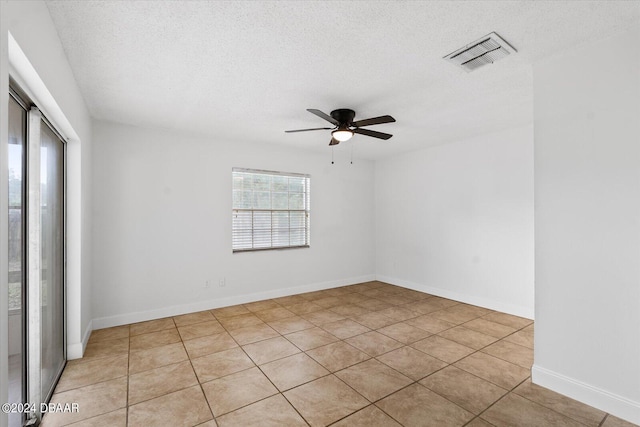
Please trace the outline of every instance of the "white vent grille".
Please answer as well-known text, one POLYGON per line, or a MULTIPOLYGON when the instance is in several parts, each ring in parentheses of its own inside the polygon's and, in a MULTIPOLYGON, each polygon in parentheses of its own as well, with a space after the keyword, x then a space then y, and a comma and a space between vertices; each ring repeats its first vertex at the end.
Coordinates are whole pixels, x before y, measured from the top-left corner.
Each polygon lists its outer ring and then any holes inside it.
POLYGON ((511 54, 518 52, 497 34, 493 32, 463 47, 444 57, 447 60, 469 72, 488 64, 490 64, 511 54))

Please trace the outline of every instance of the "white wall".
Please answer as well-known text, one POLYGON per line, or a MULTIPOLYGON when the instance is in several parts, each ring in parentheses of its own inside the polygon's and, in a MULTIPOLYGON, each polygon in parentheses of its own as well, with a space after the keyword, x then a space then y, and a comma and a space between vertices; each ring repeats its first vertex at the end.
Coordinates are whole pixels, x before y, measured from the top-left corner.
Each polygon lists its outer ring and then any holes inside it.
POLYGON ((254 143, 240 143, 201 137, 190 137, 157 129, 145 129, 102 122, 94 122, 94 283, 93 294, 94 328, 103 327, 296 292, 306 289, 322 288, 373 279, 375 254, 373 233, 374 227, 373 164, 367 161, 357 161, 351 166, 344 158, 331 165, 329 148, 325 155, 254 143), (311 174, 311 248, 233 254, 231 248, 231 167, 241 167, 311 174), (202 287, 207 279, 213 280, 209 290, 202 287), (226 287, 217 287, 221 277, 226 279, 226 287))
POLYGON ((543 385, 636 423, 640 424, 640 25, 631 31, 618 36, 601 40, 534 65, 536 256, 536 320, 534 382, 543 385))
POLYGON ((530 126, 508 130, 409 153, 376 163, 376 274, 380 280, 526 317, 533 317, 534 297, 533 272, 533 134, 530 126))

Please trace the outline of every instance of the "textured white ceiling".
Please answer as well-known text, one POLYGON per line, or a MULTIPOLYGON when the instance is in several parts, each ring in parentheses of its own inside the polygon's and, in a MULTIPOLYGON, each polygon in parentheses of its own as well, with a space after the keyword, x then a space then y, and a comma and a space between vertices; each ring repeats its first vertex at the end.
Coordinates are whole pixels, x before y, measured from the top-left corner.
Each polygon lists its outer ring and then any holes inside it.
MULTIPOLYGON (((328 151, 329 130, 285 135, 283 130, 326 126, 325 122, 304 110, 315 107, 328 113, 334 108, 353 108, 357 119, 392 114, 398 122, 370 128, 395 135, 387 141, 356 135, 353 140, 357 157, 372 159, 532 122, 532 62, 587 41, 623 30, 640 22, 640 1, 439 1, 427 2, 245 1, 47 1, 70 63, 90 111, 95 118, 136 125, 166 128, 193 134, 216 135, 215 142, 254 141, 328 151), (444 55, 494 30, 520 52, 469 74, 442 59, 444 55)), ((349 142, 339 147, 347 150, 349 142)))

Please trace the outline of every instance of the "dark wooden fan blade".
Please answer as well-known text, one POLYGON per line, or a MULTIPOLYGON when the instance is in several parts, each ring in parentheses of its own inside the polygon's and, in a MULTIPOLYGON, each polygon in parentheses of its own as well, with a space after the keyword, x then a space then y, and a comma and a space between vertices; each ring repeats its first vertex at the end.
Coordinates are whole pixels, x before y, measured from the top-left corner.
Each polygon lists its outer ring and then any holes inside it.
POLYGON ((286 130, 285 133, 306 132, 307 131, 326 130, 330 130, 334 128, 324 127, 322 128, 314 128, 306 129, 290 130, 286 130))
POLYGON ((339 125, 339 122, 329 115, 328 115, 321 111, 316 109, 307 109, 307 111, 337 126, 339 125))
POLYGON ((390 134, 364 129, 357 128, 352 130, 355 133, 364 135, 381 139, 386 140, 387 140, 393 136, 390 134))
POLYGON ((341 142, 339 141, 334 138, 332 138, 329 144, 329 146, 337 145, 341 142))
POLYGON ((360 120, 352 123, 352 126, 359 127, 380 124, 395 122, 395 120, 392 116, 387 115, 383 116, 360 120))

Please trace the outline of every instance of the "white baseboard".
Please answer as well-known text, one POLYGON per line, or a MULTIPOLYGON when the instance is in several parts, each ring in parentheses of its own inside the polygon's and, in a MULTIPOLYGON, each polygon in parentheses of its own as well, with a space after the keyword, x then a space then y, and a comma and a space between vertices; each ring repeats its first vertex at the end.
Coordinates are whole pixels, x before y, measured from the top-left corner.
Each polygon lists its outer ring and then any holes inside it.
POLYGON ((532 368, 532 381, 534 383, 589 405, 623 419, 632 423, 640 425, 640 403, 593 386, 544 368, 534 364, 532 368))
POLYGON ((90 336, 93 329, 93 321, 90 321, 85 330, 83 337, 82 342, 78 343, 68 344, 67 347, 67 360, 72 360, 82 358, 88 342, 90 336))
POLYGON ((430 286, 420 284, 401 279, 380 275, 376 275, 376 280, 414 290, 427 293, 441 297, 498 311, 529 319, 534 319, 534 309, 526 307, 504 303, 490 299, 430 286))
POLYGON ((262 292, 240 295, 173 306, 141 312, 130 313, 98 318, 93 319, 92 323, 93 329, 99 329, 173 316, 217 308, 275 298, 343 286, 376 280, 374 274, 362 276, 323 282, 301 286, 285 288, 262 292))

